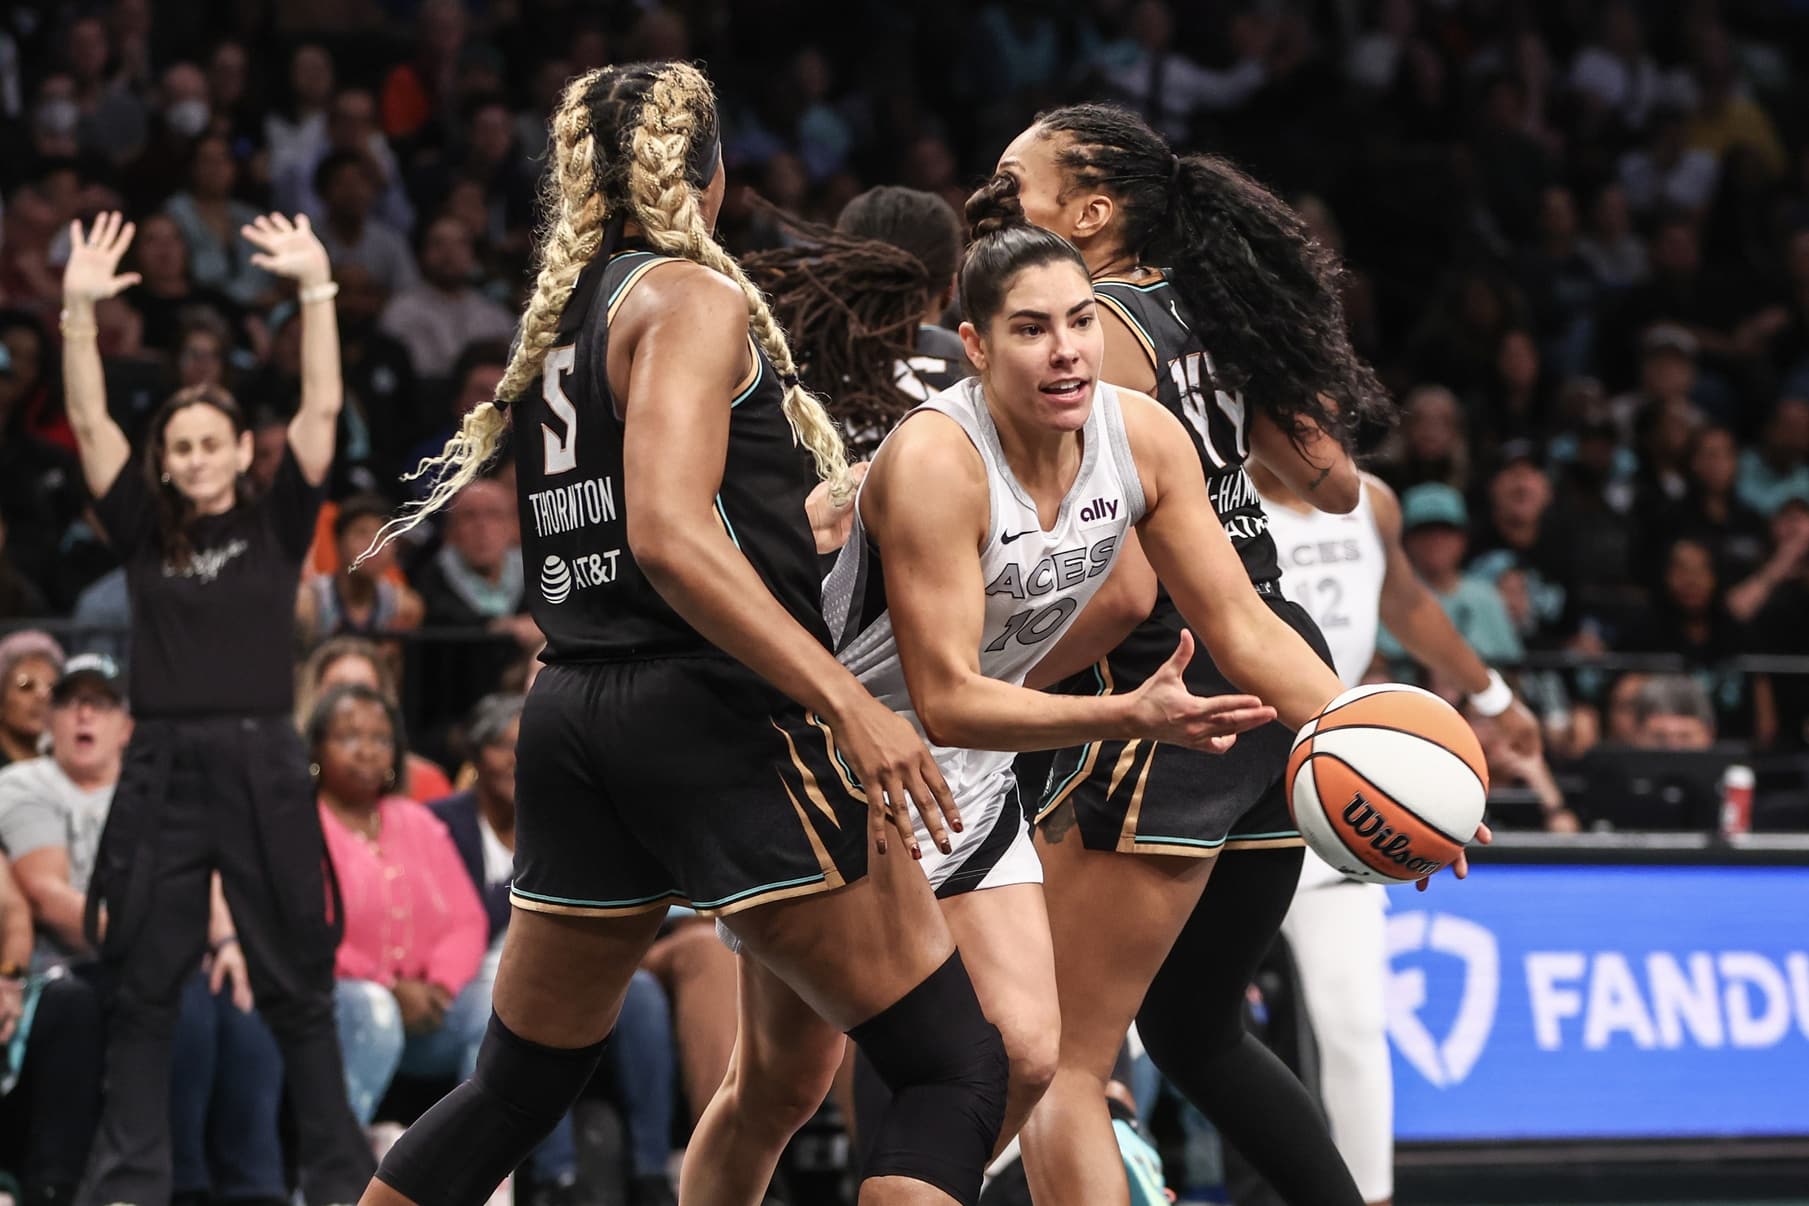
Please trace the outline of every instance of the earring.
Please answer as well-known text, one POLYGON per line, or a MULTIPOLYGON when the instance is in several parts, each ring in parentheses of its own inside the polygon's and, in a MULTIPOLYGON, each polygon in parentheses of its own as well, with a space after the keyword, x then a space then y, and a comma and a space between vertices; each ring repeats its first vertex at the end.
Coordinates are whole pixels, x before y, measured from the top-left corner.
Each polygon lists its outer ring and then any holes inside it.
POLYGON ((162 484, 169 484, 171 480, 170 475, 166 472, 161 475, 160 480, 162 484))
POLYGON ((309 772, 311 777, 318 779, 321 769, 318 762, 314 762, 309 764, 309 772))

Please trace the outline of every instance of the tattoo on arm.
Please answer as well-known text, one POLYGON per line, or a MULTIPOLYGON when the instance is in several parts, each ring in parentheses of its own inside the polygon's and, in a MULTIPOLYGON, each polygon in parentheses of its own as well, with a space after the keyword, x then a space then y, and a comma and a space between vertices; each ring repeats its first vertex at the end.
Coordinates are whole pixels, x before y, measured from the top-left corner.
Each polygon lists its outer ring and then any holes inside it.
POLYGON ((1059 844, 1076 825, 1076 817, 1073 803, 1071 799, 1062 801, 1040 824, 1046 841, 1052 844, 1059 844))
POLYGON ((1309 490, 1315 490, 1330 476, 1333 467, 1330 464, 1321 469, 1321 470, 1308 487, 1309 490))

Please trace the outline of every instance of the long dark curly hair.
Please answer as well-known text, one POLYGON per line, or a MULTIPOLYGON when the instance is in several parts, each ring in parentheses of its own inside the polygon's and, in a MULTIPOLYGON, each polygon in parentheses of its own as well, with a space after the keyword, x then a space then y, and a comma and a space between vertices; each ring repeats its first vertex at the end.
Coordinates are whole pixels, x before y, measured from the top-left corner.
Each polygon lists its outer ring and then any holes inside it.
MULTIPOLYGON (((1249 386, 1248 398, 1299 443, 1315 424, 1349 446, 1360 424, 1391 422, 1394 408, 1382 384, 1351 346, 1339 287, 1343 269, 1333 252, 1313 239, 1298 215, 1268 189, 1222 157, 1203 153, 1176 157, 1165 140, 1135 113, 1122 107, 1089 102, 1040 113, 1033 125, 1046 136, 1067 135, 1056 156, 1069 190, 1107 191, 1116 202, 1121 246, 1143 264, 1166 269, 1187 310, 1189 323, 1212 354, 1218 387, 1228 392, 1249 386)), ((1016 178, 1001 173, 981 188, 969 202, 969 220, 1018 205, 1016 178)))
POLYGON ((836 228, 796 219, 761 201, 756 204, 780 221, 794 238, 791 245, 742 257, 744 271, 768 296, 774 313, 791 337, 804 384, 827 399, 827 409, 862 455, 919 401, 897 387, 897 365, 914 353, 917 328, 931 294, 951 281, 960 252, 960 229, 954 214, 939 197, 900 188, 873 189, 850 202, 836 228))

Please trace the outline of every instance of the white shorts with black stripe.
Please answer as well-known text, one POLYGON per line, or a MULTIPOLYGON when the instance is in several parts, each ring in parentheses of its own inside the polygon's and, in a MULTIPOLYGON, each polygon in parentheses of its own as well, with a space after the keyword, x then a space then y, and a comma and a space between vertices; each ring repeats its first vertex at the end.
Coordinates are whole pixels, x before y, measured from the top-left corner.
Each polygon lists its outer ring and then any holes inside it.
POLYGON ((1042 883, 1042 869, 1031 839, 1029 824, 1021 804, 1015 776, 1008 770, 987 782, 985 789, 956 799, 963 822, 962 832, 949 831, 953 849, 946 855, 936 847, 920 814, 913 811, 915 834, 923 855, 921 864, 939 899, 988 888, 1025 883, 1042 883))

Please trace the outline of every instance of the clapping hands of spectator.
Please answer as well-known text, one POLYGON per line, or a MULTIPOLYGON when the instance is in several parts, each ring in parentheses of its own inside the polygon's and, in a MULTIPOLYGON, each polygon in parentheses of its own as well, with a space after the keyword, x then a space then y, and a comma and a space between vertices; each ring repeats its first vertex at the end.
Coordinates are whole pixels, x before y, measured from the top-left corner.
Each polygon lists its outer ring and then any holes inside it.
POLYGON ((411 1036, 432 1033, 443 1024, 446 1011, 452 1001, 452 995, 442 987, 417 979, 404 978, 397 980, 392 989, 401 1012, 405 1031, 411 1036))
POLYGON ((330 262, 325 248, 314 234, 307 216, 303 213, 292 220, 279 212, 261 216, 240 229, 242 236, 260 250, 251 257, 252 264, 272 274, 296 280, 304 288, 325 283, 331 278, 330 262))

